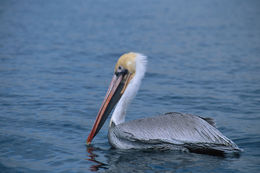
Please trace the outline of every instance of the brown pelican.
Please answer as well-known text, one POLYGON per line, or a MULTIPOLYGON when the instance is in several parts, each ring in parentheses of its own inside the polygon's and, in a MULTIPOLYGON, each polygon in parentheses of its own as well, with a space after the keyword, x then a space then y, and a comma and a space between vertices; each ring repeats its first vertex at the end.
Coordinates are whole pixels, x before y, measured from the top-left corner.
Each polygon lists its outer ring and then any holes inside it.
POLYGON ((130 52, 121 56, 116 64, 113 77, 104 100, 98 113, 96 120, 87 140, 87 144, 89 144, 99 131, 113 108, 116 105, 110 121, 108 136, 109 142, 113 147, 121 149, 157 149, 162 150, 169 149, 205 153, 209 154, 232 153, 241 151, 236 144, 226 137, 218 130, 216 129, 214 121, 210 118, 203 118, 199 116, 188 114, 171 112, 158 116, 134 120, 127 122, 125 120, 126 111, 127 107, 138 91, 141 81, 144 76, 146 70, 147 58, 142 54, 130 52))

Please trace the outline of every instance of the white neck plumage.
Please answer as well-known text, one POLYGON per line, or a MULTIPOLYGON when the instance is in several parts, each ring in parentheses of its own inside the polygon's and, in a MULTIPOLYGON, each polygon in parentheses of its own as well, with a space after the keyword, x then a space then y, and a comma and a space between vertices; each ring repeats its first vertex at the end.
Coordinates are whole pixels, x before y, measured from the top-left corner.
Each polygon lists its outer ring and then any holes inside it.
POLYGON ((147 59, 146 56, 142 55, 143 54, 136 53, 136 70, 135 75, 128 85, 124 93, 117 104, 111 118, 110 125, 111 127, 112 122, 116 125, 120 124, 124 122, 125 122, 125 117, 127 108, 129 104, 135 96, 140 86, 142 78, 143 78, 146 70, 147 59))

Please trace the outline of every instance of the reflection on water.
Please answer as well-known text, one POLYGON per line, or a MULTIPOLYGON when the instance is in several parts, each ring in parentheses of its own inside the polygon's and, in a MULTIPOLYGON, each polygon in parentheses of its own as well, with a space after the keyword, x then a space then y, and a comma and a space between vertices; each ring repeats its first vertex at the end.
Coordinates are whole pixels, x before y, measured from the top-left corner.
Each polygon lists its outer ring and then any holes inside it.
POLYGON ((91 146, 87 146, 87 150, 88 156, 87 160, 92 163, 88 169, 92 171, 104 170, 114 172, 125 172, 146 171, 151 171, 155 169, 162 171, 169 171, 173 172, 178 171, 185 171, 191 167, 195 167, 199 171, 215 171, 219 169, 220 165, 225 165, 225 161, 229 160, 230 161, 235 160, 235 158, 226 158, 222 157, 199 154, 190 153, 178 151, 164 151, 142 150, 124 150, 112 149, 104 150, 91 146), (104 157, 107 160, 106 163, 99 161, 100 156, 104 157), (99 155, 96 153, 102 153, 102 152, 106 153, 103 155, 99 155))
POLYGON ((91 161, 93 164, 94 162, 94 164, 90 166, 90 170, 93 171, 98 171, 100 168, 107 169, 107 164, 101 162, 96 160, 98 156, 97 154, 94 154, 94 147, 90 146, 87 146, 87 148, 88 158, 85 160, 91 161))

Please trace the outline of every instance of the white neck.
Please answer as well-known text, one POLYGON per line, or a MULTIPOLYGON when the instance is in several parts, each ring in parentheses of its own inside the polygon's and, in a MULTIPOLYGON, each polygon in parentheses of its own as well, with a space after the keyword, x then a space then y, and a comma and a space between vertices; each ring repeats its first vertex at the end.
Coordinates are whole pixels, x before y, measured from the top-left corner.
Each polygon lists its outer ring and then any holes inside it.
POLYGON ((142 78, 143 78, 146 70, 146 65, 147 61, 146 56, 142 55, 143 54, 136 53, 136 70, 135 75, 131 81, 129 83, 124 93, 117 104, 111 118, 110 125, 110 127, 112 122, 116 125, 123 123, 125 120, 126 110, 129 104, 135 96, 140 86, 142 78))

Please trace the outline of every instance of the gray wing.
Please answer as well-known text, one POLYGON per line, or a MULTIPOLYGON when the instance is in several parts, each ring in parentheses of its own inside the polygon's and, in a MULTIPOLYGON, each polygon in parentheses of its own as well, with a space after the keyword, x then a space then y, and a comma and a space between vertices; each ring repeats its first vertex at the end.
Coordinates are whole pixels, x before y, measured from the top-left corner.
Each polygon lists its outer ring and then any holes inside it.
POLYGON ((213 148, 223 150, 239 150, 235 143, 226 137, 218 130, 214 126, 215 123, 212 119, 204 118, 189 114, 175 113, 166 113, 166 114, 158 116, 135 120, 120 124, 115 127, 113 131, 117 138, 124 140, 141 142, 146 143, 158 143, 162 142, 167 143, 178 145, 185 145, 188 149, 189 147, 194 148, 198 147, 207 148, 213 148))

